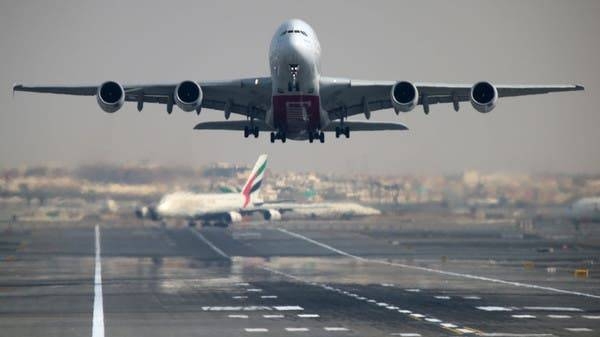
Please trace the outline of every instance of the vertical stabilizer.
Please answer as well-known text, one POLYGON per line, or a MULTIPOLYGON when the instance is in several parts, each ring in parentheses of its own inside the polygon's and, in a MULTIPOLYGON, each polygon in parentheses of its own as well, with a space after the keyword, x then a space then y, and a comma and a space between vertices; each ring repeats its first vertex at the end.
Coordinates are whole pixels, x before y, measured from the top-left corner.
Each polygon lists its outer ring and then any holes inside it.
POLYGON ((258 193, 261 187, 264 174, 266 169, 267 161, 267 155, 262 153, 259 157, 251 173, 243 187, 241 193, 244 198, 244 202, 243 207, 247 207, 251 203, 252 195, 258 193))

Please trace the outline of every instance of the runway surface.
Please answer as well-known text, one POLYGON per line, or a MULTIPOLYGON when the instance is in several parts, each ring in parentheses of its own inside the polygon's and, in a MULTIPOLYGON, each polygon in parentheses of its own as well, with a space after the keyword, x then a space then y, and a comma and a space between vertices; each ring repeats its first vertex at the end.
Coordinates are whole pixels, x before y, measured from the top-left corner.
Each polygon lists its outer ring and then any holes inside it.
POLYGON ((522 236, 510 229, 468 228, 454 231, 436 230, 344 230, 339 227, 326 229, 270 228, 244 228, 236 230, 144 227, 101 223, 96 227, 63 227, 3 232, 0 238, 0 336, 381 336, 402 336, 406 337, 472 335, 487 336, 597 336, 600 332, 600 247, 577 244, 569 239, 549 240, 534 236, 522 236), (574 277, 574 269, 588 268, 589 277, 574 277))

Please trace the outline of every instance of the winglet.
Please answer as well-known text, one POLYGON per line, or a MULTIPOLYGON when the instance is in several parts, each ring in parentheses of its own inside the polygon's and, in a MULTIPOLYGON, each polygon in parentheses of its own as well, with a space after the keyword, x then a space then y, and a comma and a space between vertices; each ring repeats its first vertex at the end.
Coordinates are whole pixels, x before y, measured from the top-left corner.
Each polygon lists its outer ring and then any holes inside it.
POLYGON ((575 85, 575 90, 585 90, 584 86, 580 85, 576 84, 578 85, 575 85))
POLYGON ((12 97, 14 98, 15 91, 20 90, 18 89, 22 88, 22 85, 14 83, 13 85, 12 92, 12 97))

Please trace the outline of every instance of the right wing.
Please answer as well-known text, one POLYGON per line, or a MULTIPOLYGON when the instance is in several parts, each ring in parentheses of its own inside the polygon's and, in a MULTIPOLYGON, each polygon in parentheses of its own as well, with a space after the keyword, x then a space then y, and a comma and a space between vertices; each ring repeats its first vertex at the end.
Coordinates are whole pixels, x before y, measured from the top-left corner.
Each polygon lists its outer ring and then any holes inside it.
MULTIPOLYGON (((393 108, 391 97, 391 89, 396 82, 390 81, 376 81, 354 80, 341 78, 321 77, 321 100, 323 108, 328 111, 330 120, 334 120, 359 114, 365 114, 368 119, 373 111, 393 108)), ((473 85, 467 84, 423 83, 414 83, 419 93, 418 105, 422 105, 426 111, 430 104, 466 102, 470 101, 470 91, 473 85), (422 100, 426 96, 426 101, 422 100)), ((499 98, 506 97, 542 94, 556 92, 575 91, 584 90, 583 86, 577 85, 496 85, 499 98)))
MULTIPOLYGON (((201 106, 204 108, 223 111, 264 119, 266 112, 271 107, 271 77, 258 77, 256 78, 238 79, 229 81, 197 82, 201 88, 203 95, 201 106)), ((132 102, 138 102, 138 108, 141 108, 140 103, 155 103, 167 105, 168 111, 173 105, 173 97, 175 89, 179 83, 170 83, 168 84, 145 84, 123 85, 125 93, 125 101, 132 102)), ((67 86, 31 86, 19 84, 12 87, 16 91, 86 96, 95 96, 100 85, 67 86)))

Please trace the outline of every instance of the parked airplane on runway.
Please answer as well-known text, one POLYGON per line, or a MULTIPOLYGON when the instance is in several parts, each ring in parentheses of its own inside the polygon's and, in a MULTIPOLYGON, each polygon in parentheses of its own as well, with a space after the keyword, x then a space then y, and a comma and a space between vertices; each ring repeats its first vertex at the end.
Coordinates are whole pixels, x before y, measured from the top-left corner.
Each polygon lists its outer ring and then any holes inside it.
POLYGON ((269 54, 270 76, 211 82, 191 80, 168 84, 145 84, 123 85, 114 81, 108 81, 98 85, 72 86, 39 86, 15 85, 12 91, 21 91, 90 96, 96 96, 98 104, 106 112, 113 113, 120 109, 126 101, 137 102, 137 108, 141 111, 145 103, 165 104, 167 112, 171 113, 174 105, 187 112, 195 111, 199 114, 202 108, 224 111, 225 120, 233 113, 243 115, 247 120, 202 122, 196 125, 195 130, 243 130, 245 137, 258 137, 260 131, 270 131, 271 143, 278 139, 284 142, 288 139, 325 142, 325 132, 335 132, 336 137, 343 135, 348 139, 352 131, 408 130, 405 125, 398 123, 347 121, 348 117, 362 113, 369 120, 373 111, 393 108, 396 113, 410 111, 418 105, 422 105, 424 112, 429 113, 431 104, 452 103, 455 110, 459 110, 459 103, 469 101, 478 112, 486 113, 492 110, 500 97, 518 96, 565 91, 584 90, 580 85, 495 85, 485 80, 472 85, 431 83, 415 83, 404 80, 394 82, 354 80, 321 76, 321 48, 315 32, 307 23, 297 19, 292 19, 284 22, 276 31, 271 41, 269 54))
POLYGON ((226 226, 242 220, 242 216, 260 212, 268 220, 278 220, 282 218, 278 210, 261 207, 261 200, 256 198, 260 190, 267 164, 267 155, 263 154, 258 159, 241 192, 221 193, 206 193, 202 194, 189 192, 176 192, 165 195, 156 206, 143 207, 135 211, 138 218, 148 218, 156 221, 171 218, 186 218, 191 226, 195 226, 196 221, 200 221, 204 225, 226 226))

